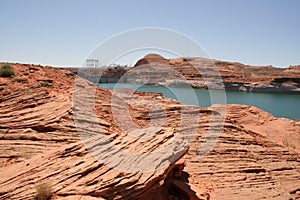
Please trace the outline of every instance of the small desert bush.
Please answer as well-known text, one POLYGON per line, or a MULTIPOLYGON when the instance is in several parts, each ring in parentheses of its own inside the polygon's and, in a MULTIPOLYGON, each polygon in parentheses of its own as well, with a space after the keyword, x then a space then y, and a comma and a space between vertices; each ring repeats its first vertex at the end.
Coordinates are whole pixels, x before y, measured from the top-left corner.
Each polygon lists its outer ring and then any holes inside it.
POLYGON ((4 66, 3 64, 0 70, 0 76, 3 77, 10 77, 14 75, 15 75, 15 74, 12 67, 10 66, 12 65, 6 64, 4 66))
POLYGON ((40 84, 41 87, 51 87, 52 89, 53 85, 47 81, 41 81, 40 84))
POLYGON ((4 88, 2 87, 0 87, 0 91, 4 90, 4 88))
POLYGON ((30 74, 28 72, 24 72, 23 75, 27 75, 26 76, 30 74))
POLYGON ((16 77, 14 78, 13 78, 12 82, 26 82, 27 80, 23 78, 20 78, 16 77))
POLYGON ((53 196, 53 194, 51 186, 47 183, 42 183, 36 186, 36 195, 34 196, 34 200, 50 200, 53 196))

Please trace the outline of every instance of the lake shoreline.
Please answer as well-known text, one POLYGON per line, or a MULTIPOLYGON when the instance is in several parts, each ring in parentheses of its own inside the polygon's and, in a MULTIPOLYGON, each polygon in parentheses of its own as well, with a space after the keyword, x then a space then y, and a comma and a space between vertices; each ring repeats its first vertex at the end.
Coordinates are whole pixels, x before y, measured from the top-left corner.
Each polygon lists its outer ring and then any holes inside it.
POLYGON ((177 87, 182 87, 188 86, 197 89, 212 89, 216 90, 235 91, 249 92, 260 93, 268 93, 289 94, 293 94, 300 95, 300 88, 297 86, 289 84, 279 83, 274 82, 268 83, 263 83, 255 82, 257 83, 241 82, 224 82, 206 85, 204 81, 190 81, 190 83, 185 83, 187 82, 169 80, 164 82, 153 83, 149 83, 140 80, 134 81, 127 81, 127 76, 86 76, 82 75, 80 76, 88 80, 97 84, 108 83, 119 83, 138 84, 154 86, 177 87))
POLYGON ((300 95, 296 94, 273 93, 255 92, 246 92, 234 90, 226 90, 228 91, 221 90, 198 88, 193 88, 189 86, 184 86, 178 87, 174 86, 167 87, 163 85, 148 85, 138 84, 122 83, 103 83, 98 85, 103 88, 112 89, 132 89, 137 91, 150 92, 160 93, 166 97, 175 99, 179 101, 184 104, 192 105, 202 107, 209 107, 213 104, 237 104, 255 106, 265 111, 270 113, 276 117, 289 119, 296 120, 300 118, 300 110, 297 105, 300 100, 300 95))

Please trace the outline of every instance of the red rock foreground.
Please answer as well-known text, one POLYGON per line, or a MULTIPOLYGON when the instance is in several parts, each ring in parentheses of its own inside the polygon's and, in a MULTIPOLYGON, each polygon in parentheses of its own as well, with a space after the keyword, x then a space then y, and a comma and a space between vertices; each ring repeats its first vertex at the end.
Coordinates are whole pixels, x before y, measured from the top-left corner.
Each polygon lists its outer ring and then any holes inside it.
POLYGON ((145 93, 126 90, 114 92, 97 87, 65 70, 31 65, 13 65, 16 75, 27 80, 23 82, 12 82, 12 78, 0 78, 0 82, 4 88, 0 93, 0 199, 38 199, 36 188, 42 183, 46 183, 53 193, 52 199, 261 199, 300 199, 300 129, 299 122, 285 119, 279 119, 254 107, 239 105, 228 105, 226 109, 226 117, 222 118, 222 106, 218 105, 208 108, 201 108, 183 105, 172 99, 163 98, 160 93, 145 93), (41 80, 51 83, 51 87, 40 84, 41 80), (29 72, 25 77, 24 72, 29 72), (201 152, 204 156, 200 157, 201 152))

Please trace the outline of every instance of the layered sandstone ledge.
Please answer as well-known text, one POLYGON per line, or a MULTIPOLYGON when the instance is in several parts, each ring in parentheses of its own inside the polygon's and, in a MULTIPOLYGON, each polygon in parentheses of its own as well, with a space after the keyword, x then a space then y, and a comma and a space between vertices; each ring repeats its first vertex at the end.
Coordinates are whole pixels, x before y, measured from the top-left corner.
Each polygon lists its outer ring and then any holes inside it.
POLYGON ((276 68, 272 66, 252 66, 246 65, 236 62, 228 62, 203 58, 186 58, 168 59, 156 54, 150 54, 137 61, 134 67, 119 67, 109 68, 103 71, 103 69, 89 69, 84 71, 77 68, 70 69, 82 76, 87 78, 94 82, 107 83, 123 82, 127 83, 146 84, 168 86, 176 86, 189 85, 195 88, 223 89, 236 91, 253 92, 283 93, 296 94, 300 94, 300 66, 291 66, 287 68, 276 68), (94 74, 101 75, 101 78, 95 77, 94 74))
POLYGON ((49 183, 54 194, 52 199, 264 199, 300 199, 300 129, 299 122, 285 119, 279 119, 255 107, 240 105, 227 105, 226 110, 226 117, 222 118, 221 105, 205 108, 183 105, 174 100, 165 98, 159 93, 146 93, 123 90, 116 93, 95 86, 87 81, 76 76, 67 70, 33 65, 23 65, 13 64, 16 76, 27 80, 22 82, 12 82, 13 78, 0 78, 0 83, 4 89, 0 93, 0 199, 32 199, 36 194, 35 188, 40 183, 49 183), (119 120, 124 121, 129 120, 125 108, 129 108, 129 116, 138 127, 134 128, 120 126, 120 121, 116 121, 116 111, 119 120), (138 156, 130 157, 130 166, 127 160, 122 160, 121 149, 138 156), (211 151, 203 157, 199 156, 210 142, 216 142, 211 151), (147 155, 161 150, 159 155, 150 164, 147 155), (182 135, 193 139, 191 144, 179 139, 182 135), (139 166, 150 166, 149 170, 137 170, 139 166), (147 131, 151 133, 151 137, 142 137, 147 131), (133 137, 131 133, 139 134, 139 137, 133 137), (190 120, 197 119, 197 124, 190 120), (95 152, 88 151, 95 147, 95 152), (89 109, 90 105, 94 105, 93 109, 89 109), (47 82, 48 86, 40 83, 47 82), (124 129, 131 131, 125 133, 124 129))

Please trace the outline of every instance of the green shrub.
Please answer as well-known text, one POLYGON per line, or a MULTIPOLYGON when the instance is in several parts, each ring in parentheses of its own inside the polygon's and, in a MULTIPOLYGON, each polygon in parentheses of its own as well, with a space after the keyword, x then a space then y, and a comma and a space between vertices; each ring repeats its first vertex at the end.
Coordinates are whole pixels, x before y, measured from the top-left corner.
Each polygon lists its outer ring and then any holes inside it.
POLYGON ((27 75, 26 76, 30 74, 28 72, 24 72, 23 75, 27 75))
POLYGON ((48 87, 53 88, 53 85, 47 81, 41 81, 40 84, 41 87, 48 87))
POLYGON ((12 65, 6 64, 4 66, 3 64, 0 70, 0 76, 3 77, 10 77, 14 75, 15 75, 15 74, 12 67, 10 66, 12 65))
POLYGON ((0 91, 4 90, 4 88, 2 87, 0 87, 0 91))
POLYGON ((36 195, 34 196, 34 200, 49 200, 53 197, 53 193, 51 187, 48 183, 42 183, 36 186, 36 195))
POLYGON ((26 82, 27 80, 23 78, 20 78, 16 77, 14 78, 13 78, 12 82, 26 82))

